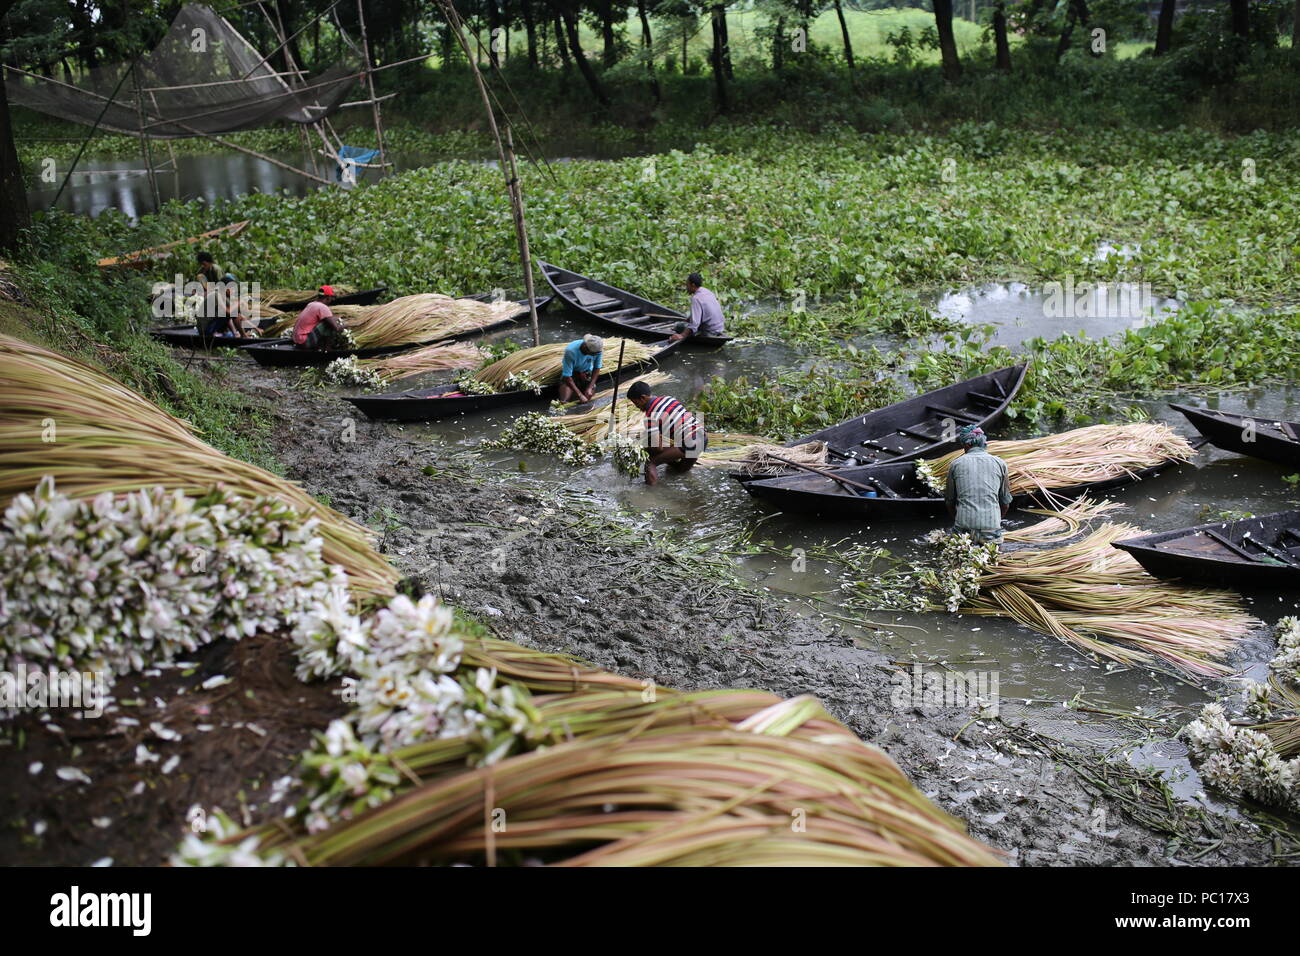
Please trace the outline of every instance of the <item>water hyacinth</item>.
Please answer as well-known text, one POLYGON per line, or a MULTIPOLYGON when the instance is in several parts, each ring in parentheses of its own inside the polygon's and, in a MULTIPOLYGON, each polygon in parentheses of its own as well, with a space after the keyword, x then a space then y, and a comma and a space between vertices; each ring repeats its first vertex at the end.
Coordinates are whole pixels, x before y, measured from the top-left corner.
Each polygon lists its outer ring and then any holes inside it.
POLYGON ((77 501, 57 491, 53 479, 45 478, 31 495, 17 495, 0 518, 0 668, 22 661, 66 669, 103 671, 108 679, 186 654, 222 636, 233 639, 292 627, 296 641, 340 640, 333 629, 337 621, 316 610, 323 597, 333 594, 336 603, 349 601, 343 574, 324 560, 318 524, 275 498, 240 499, 218 488, 201 499, 156 487, 117 497, 107 493, 77 501))

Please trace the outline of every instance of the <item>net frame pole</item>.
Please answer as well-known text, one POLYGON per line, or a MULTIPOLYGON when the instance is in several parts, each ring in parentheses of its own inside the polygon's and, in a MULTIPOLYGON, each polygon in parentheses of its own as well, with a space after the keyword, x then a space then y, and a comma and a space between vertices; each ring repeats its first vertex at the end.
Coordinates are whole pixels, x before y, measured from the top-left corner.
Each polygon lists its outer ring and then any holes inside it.
POLYGON ((367 85, 372 107, 372 112, 378 147, 380 164, 384 163, 385 158, 382 123, 379 102, 376 97, 366 23, 363 10, 362 0, 357 0, 357 7, 362 43, 363 61, 366 73, 367 85))
POLYGON ((154 205, 154 213, 161 212, 161 198, 156 176, 150 143, 150 138, 144 134, 145 118, 143 99, 137 60, 131 67, 139 125, 139 138, 154 205))

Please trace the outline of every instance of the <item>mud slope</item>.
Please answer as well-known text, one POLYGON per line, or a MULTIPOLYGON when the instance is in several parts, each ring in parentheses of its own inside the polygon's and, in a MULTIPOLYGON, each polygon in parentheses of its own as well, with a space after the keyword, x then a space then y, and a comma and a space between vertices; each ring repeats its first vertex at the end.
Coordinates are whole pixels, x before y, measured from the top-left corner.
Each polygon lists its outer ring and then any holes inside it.
MULTIPOLYGON (((1069 755, 1085 772, 1066 765, 1016 729, 995 721, 972 722, 969 710, 896 709, 890 702, 894 664, 820 624, 791 614, 706 565, 615 524, 609 548, 592 529, 615 519, 581 512, 571 503, 544 500, 500 471, 462 472, 440 459, 442 448, 409 441, 390 425, 370 422, 333 397, 291 388, 297 373, 271 371, 238 361, 221 365, 228 384, 262 406, 275 422, 273 450, 291 476, 343 512, 386 531, 383 548, 418 588, 436 593, 491 625, 502 637, 540 649, 570 653, 611 670, 680 689, 755 687, 786 696, 813 694, 859 735, 885 749, 937 804, 968 821, 972 834, 1007 852, 1011 862, 1029 865, 1265 864, 1272 860, 1272 845, 1252 825, 1215 818, 1208 827, 1197 814, 1168 814, 1163 796, 1149 787, 1150 805, 1112 797, 1112 786, 1098 786, 1098 758, 1078 751, 1069 755)), ((1124 783, 1127 770, 1111 770, 1111 783, 1124 783)))

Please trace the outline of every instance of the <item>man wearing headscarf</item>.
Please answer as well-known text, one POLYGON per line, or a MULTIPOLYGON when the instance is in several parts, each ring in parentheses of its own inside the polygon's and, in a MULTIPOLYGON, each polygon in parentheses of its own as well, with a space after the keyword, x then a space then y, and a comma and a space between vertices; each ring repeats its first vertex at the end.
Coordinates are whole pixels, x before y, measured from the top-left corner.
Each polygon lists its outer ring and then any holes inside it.
POLYGON ((970 426, 959 432, 958 439, 965 453, 954 461, 948 471, 945 497, 950 515, 954 518, 954 532, 970 534, 975 541, 1002 541, 1001 521, 1005 517, 1012 499, 1006 462, 988 453, 985 433, 977 426, 970 426))

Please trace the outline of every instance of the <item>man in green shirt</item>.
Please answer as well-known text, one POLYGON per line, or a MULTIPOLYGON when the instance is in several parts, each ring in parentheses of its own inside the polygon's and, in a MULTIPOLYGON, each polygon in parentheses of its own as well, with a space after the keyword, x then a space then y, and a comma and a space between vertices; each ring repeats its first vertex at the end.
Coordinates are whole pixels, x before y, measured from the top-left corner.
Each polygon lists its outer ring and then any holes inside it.
POLYGON ((1002 541, 1001 523, 1012 500, 1006 462, 988 453, 986 436, 978 426, 969 426, 959 433, 958 439, 965 451, 951 466, 948 471, 945 497, 950 515, 954 518, 954 532, 970 534, 975 541, 1002 541))

